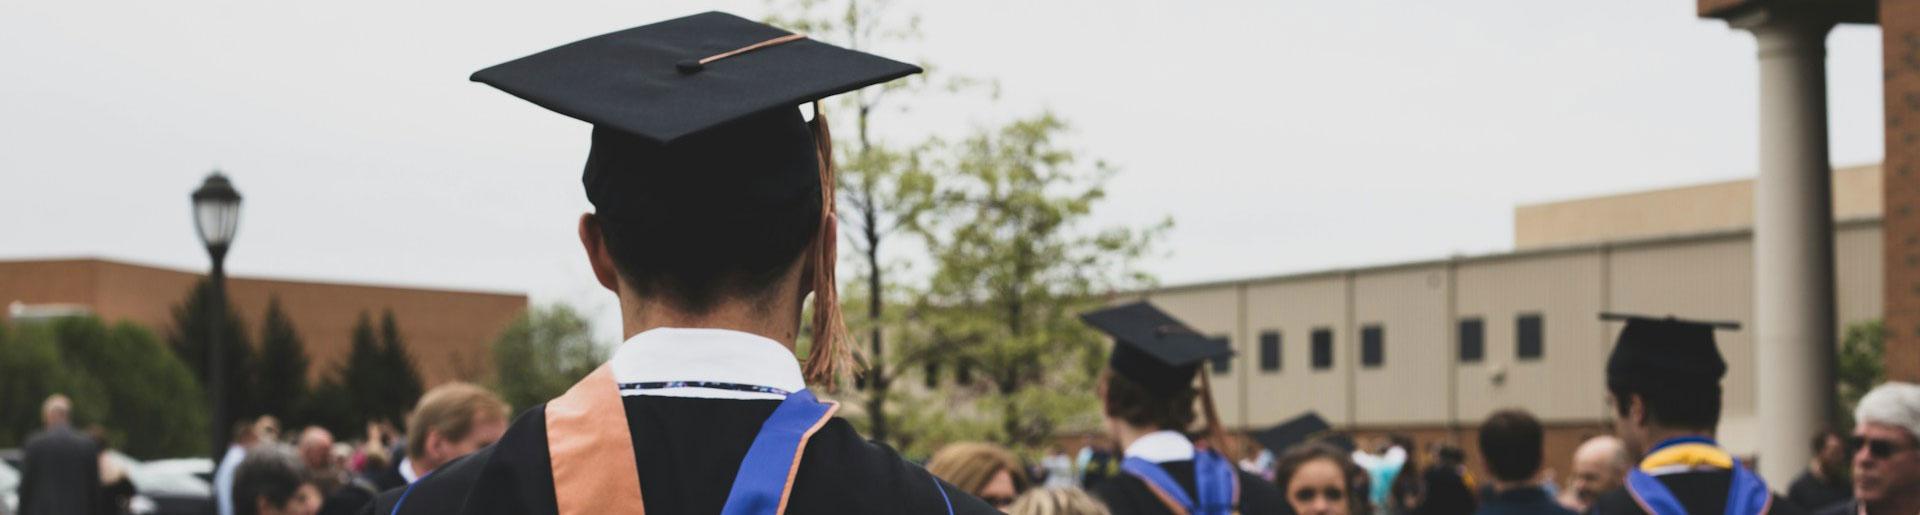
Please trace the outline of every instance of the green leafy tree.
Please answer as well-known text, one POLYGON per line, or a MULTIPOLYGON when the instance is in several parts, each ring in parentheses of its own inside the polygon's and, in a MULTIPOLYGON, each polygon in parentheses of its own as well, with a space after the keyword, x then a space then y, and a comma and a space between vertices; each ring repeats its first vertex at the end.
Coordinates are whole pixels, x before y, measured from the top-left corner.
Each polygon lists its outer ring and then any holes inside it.
MULTIPOLYGON (((19 447, 29 435, 41 428, 40 407, 44 400, 57 393, 73 396, 75 392, 61 357, 58 343, 53 338, 35 337, 25 334, 29 330, 0 323, 0 448, 19 447)), ((76 403, 74 417, 78 422, 98 418, 100 407, 76 403)))
POLYGON ((254 353, 242 320, 229 302, 226 310, 218 315, 218 321, 212 321, 212 283, 203 279, 191 290, 187 299, 172 309, 172 325, 166 338, 175 355, 191 369, 198 384, 208 384, 207 342, 218 328, 225 354, 224 368, 225 382, 226 420, 208 421, 216 427, 231 427, 234 421, 260 415, 259 399, 255 394, 256 366, 254 353))
MULTIPOLYGON (((881 251, 898 243, 896 236, 913 236, 904 225, 928 207, 923 196, 907 194, 932 178, 917 166, 931 143, 893 144, 876 139, 876 114, 908 111, 907 101, 936 87, 932 65, 920 63, 931 72, 843 94, 832 100, 834 116, 851 115, 852 126, 838 124, 834 143, 840 227, 851 252, 842 253, 857 263, 858 270, 840 299, 849 329, 867 341, 864 369, 856 378, 858 389, 864 392, 867 420, 862 428, 871 439, 891 441, 889 405, 896 396, 893 387, 899 372, 919 366, 919 357, 897 352, 886 343, 890 333, 903 330, 899 313, 888 307, 908 303, 915 294, 914 286, 889 279, 902 272, 900 264, 889 261, 881 251)), ((901 11, 894 0, 796 0, 771 2, 780 12, 768 17, 767 22, 854 50, 876 51, 877 47, 910 45, 923 39, 918 15, 901 11)), ((947 78, 941 88, 950 92, 974 89, 981 82, 958 76, 947 78)))
POLYGON ((150 331, 126 321, 109 327, 96 317, 70 317, 47 322, 41 335, 57 342, 65 369, 74 375, 70 381, 79 394, 74 396, 76 404, 97 404, 104 408, 94 420, 124 452, 137 457, 152 458, 199 455, 206 452, 207 418, 203 390, 188 366, 175 357, 150 331))
POLYGON ((310 417, 306 403, 309 391, 308 376, 310 361, 301 338, 277 297, 272 297, 269 302, 262 325, 261 345, 257 385, 257 392, 265 411, 287 420, 289 426, 294 428, 307 422, 310 417))
POLYGON ((1076 315, 1099 306, 1107 293, 1151 285, 1151 277, 1135 270, 1134 263, 1148 252, 1153 241, 1171 225, 1170 220, 1145 228, 1087 228, 1084 221, 1104 195, 1103 183, 1115 172, 1102 163, 1087 164, 1055 141, 1068 126, 1051 114, 1042 114, 974 135, 951 147, 949 156, 937 165, 941 177, 937 185, 929 181, 921 192, 933 207, 911 221, 913 229, 927 241, 937 267, 915 313, 931 330, 920 346, 941 362, 971 368, 987 390, 979 407, 990 416, 998 416, 1000 441, 1017 446, 1038 445, 1062 426, 1092 426, 1097 420, 1093 382, 1106 354, 1106 340, 1080 322, 1076 315))
POLYGON ((593 340, 590 322, 569 306, 561 303, 543 307, 537 307, 523 314, 491 344, 494 389, 517 410, 531 407, 559 396, 607 359, 607 350, 593 340))
POLYGON ((1850 325, 1845 331, 1836 361, 1837 370, 1836 407, 1841 411, 1835 415, 1839 426, 1850 426, 1851 416, 1859 400, 1872 388, 1886 381, 1884 354, 1884 328, 1881 320, 1873 320, 1850 325))

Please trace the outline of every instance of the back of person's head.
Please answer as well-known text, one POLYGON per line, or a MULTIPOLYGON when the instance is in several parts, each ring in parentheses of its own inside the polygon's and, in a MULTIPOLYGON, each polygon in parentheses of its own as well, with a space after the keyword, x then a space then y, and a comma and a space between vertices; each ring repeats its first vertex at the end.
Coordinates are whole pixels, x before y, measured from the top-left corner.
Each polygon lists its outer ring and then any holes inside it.
POLYGON ((479 421, 505 420, 511 409, 500 397, 485 388, 466 382, 449 382, 433 388, 422 396, 407 419, 407 455, 418 459, 427 455, 429 435, 437 434, 444 439, 457 441, 465 439, 479 421))
POLYGON ((1876 424, 1895 427, 1904 430, 1909 438, 1909 446, 1920 441, 1920 385, 1901 382, 1887 382, 1873 389, 1861 398, 1855 409, 1856 425, 1876 424))
POLYGON ((1005 504, 1029 488, 1029 480, 1019 460, 1012 452, 995 444, 979 442, 961 442, 948 445, 936 452, 927 464, 927 471, 972 495, 983 497, 991 503, 1005 504), (1013 492, 987 492, 996 477, 1003 473, 1008 475, 1013 492))
POLYGON ((1077 488, 1048 487, 1031 490, 1020 496, 1006 512, 1010 515, 1111 515, 1107 507, 1084 491, 1077 488))
POLYGON ((319 426, 310 426, 302 430, 297 443, 298 449, 308 468, 327 468, 331 466, 332 460, 331 456, 334 440, 331 432, 319 426))
POLYGON ((1541 467, 1543 450, 1543 428, 1533 416, 1522 410, 1502 410, 1490 415, 1480 428, 1478 438, 1481 453, 1489 470, 1496 479, 1508 482, 1525 482, 1533 479, 1541 467))
POLYGON ((43 424, 47 427, 55 427, 66 426, 71 423, 71 400, 63 394, 54 394, 46 398, 42 405, 41 411, 43 424))
POLYGON ((262 505, 271 510, 283 509, 299 495, 302 486, 312 484, 313 480, 293 449, 283 444, 269 443, 252 449, 235 469, 232 494, 234 512, 238 515, 255 515, 261 512, 262 505))
POLYGON ((1669 385, 1657 388, 1641 388, 1618 382, 1609 381, 1609 393, 1614 397, 1617 414, 1624 419, 1630 416, 1631 398, 1640 397, 1648 422, 1662 427, 1674 429, 1710 432, 1718 425, 1722 404, 1722 387, 1717 384, 1701 384, 1669 385))
POLYGON ((1103 376, 1105 392, 1104 401, 1104 410, 1109 417, 1121 420, 1132 426, 1184 432, 1189 429, 1198 417, 1193 405, 1199 393, 1189 386, 1170 393, 1155 392, 1132 380, 1109 370, 1103 376))
MULTIPOLYGON (((753 115, 782 122, 734 123, 693 135, 664 146, 615 131, 596 130, 588 167, 605 167, 625 163, 668 163, 689 169, 653 170, 605 170, 589 181, 632 181, 645 187, 600 185, 609 190, 631 192, 631 198, 618 199, 618 214, 595 215, 608 250, 620 275, 642 298, 663 299, 675 308, 697 314, 706 313, 722 298, 763 298, 793 266, 819 230, 823 198, 819 188, 778 191, 788 185, 742 180, 730 185, 715 181, 720 176, 760 177, 773 174, 777 168, 795 166, 788 154, 812 155, 813 141, 796 108, 753 115), (778 141, 795 148, 741 149, 740 141, 778 141), (707 193, 714 188, 749 189, 727 195, 707 193)), ((818 177, 817 166, 810 173, 785 173, 781 176, 818 177)))

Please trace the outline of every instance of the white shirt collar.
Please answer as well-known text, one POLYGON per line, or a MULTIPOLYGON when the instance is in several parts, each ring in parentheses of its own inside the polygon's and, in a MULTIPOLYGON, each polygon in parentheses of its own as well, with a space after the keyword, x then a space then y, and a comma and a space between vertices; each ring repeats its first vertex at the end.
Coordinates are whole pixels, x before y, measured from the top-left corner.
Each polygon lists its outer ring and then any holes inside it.
POLYGON ((404 457, 398 466, 398 471, 408 485, 418 481, 420 477, 415 471, 410 457, 404 457))
POLYGON ((1125 449, 1124 456, 1130 458, 1137 457, 1150 462, 1161 463, 1176 461, 1190 461, 1194 458, 1195 449, 1191 441, 1177 431, 1161 430, 1140 437, 1125 449))
MULTIPOLYGON (((757 335, 732 330, 701 328, 657 328, 635 335, 617 348, 610 362, 615 381, 623 384, 689 381, 726 383, 774 388, 794 393, 806 387, 798 362, 791 350, 779 342, 757 335)), ((638 395, 717 399, 756 400, 782 400, 783 394, 698 387, 675 387, 646 389, 622 388, 622 396, 638 395)))

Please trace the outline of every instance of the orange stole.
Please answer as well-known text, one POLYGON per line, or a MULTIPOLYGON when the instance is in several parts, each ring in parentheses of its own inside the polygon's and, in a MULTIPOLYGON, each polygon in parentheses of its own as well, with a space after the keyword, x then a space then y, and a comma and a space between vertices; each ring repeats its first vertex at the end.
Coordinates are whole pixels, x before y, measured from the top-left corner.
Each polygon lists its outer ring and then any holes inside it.
POLYGON ((621 397, 609 365, 603 364, 560 397, 548 402, 545 408, 545 421, 558 515, 578 515, 609 513, 644 515, 645 511, 634 452, 621 397))

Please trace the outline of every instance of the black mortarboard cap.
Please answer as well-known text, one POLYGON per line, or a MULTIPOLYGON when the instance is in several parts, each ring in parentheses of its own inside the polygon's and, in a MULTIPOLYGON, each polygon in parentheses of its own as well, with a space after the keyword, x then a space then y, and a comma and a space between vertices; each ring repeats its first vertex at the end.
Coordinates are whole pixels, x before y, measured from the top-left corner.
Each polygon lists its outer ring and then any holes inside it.
POLYGON ((1108 364, 1115 372, 1155 392, 1171 392, 1190 387, 1201 363, 1210 359, 1229 356, 1233 353, 1229 345, 1203 336, 1164 312, 1144 301, 1082 314, 1084 322, 1112 336, 1117 341, 1108 364))
POLYGON ((797 107, 805 103, 920 72, 916 66, 798 36, 785 30, 721 12, 708 12, 628 29, 577 41, 478 71, 471 78, 551 110, 595 125, 584 182, 590 199, 603 215, 631 202, 667 202, 722 212, 743 207, 781 205, 809 194, 819 196, 820 181, 815 142, 797 107))
POLYGON ((1331 428, 1330 424, 1316 412, 1306 412, 1280 424, 1256 434, 1254 438, 1265 447, 1276 454, 1282 454, 1295 445, 1308 442, 1326 434, 1331 428))
POLYGON ((1738 330, 1739 324, 1731 322, 1711 322, 1609 313, 1602 313, 1601 320, 1625 322, 1607 364, 1607 380, 1611 384, 1637 388, 1655 388, 1717 386, 1727 371, 1727 365, 1717 347, 1714 335, 1716 329, 1738 330))

